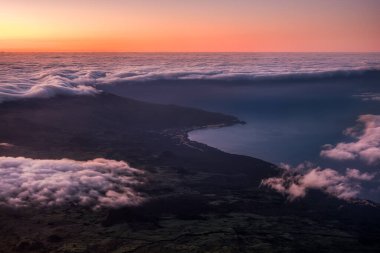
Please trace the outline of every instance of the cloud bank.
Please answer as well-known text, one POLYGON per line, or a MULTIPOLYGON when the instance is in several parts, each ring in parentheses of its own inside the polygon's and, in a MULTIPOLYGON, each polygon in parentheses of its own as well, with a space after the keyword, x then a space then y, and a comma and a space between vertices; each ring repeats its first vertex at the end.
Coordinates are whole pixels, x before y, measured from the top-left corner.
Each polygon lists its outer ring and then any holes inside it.
POLYGON ((204 80, 249 80, 253 81, 276 80, 304 80, 336 77, 341 78, 361 76, 373 73, 380 74, 380 60, 376 58, 368 63, 368 56, 362 55, 356 55, 354 61, 352 55, 342 55, 331 60, 331 57, 322 57, 318 55, 310 55, 310 57, 300 57, 296 55, 285 54, 280 57, 276 54, 265 54, 261 55, 253 54, 168 54, 68 54, 53 53, 49 54, 21 54, 3 53, 0 58, 0 102, 33 97, 51 97, 58 94, 73 95, 87 95, 101 92, 96 88, 100 85, 122 82, 140 82, 158 80, 187 80, 191 79, 204 80))
POLYGON ((288 165, 282 165, 283 172, 281 176, 269 178, 262 181, 262 185, 269 187, 285 195, 287 195, 290 200, 292 200, 306 196, 307 192, 312 189, 316 190, 320 190, 328 194, 338 198, 347 200, 349 199, 356 198, 360 192, 360 181, 369 181, 375 178, 375 174, 363 173, 356 169, 347 169, 345 174, 341 174, 335 170, 328 168, 323 169, 319 167, 315 167, 310 163, 303 163, 294 168, 288 165))
POLYGON ((328 158, 338 160, 352 160, 359 159, 365 162, 370 165, 378 164, 380 161, 380 115, 361 115, 358 120, 359 125, 355 127, 346 129, 345 134, 355 139, 353 142, 341 142, 334 146, 330 144, 325 145, 323 150, 321 151, 320 156, 328 158))
POLYGON ((48 83, 42 83, 25 89, 21 89, 15 85, 12 89, 5 91, 0 87, 0 102, 22 99, 27 98, 48 98, 53 97, 57 95, 95 95, 101 92, 95 88, 91 86, 81 85, 69 85, 65 84, 65 85, 60 84, 48 83))
POLYGON ((100 158, 88 161, 78 161, 66 159, 56 160, 48 160, 32 159, 21 157, 0 157, 0 205, 11 207, 44 206, 55 206, 68 204, 84 206, 96 209, 104 207, 115 207, 138 204, 143 200, 142 196, 134 190, 134 186, 144 183, 144 176, 142 171, 131 167, 126 163, 122 161, 107 160, 100 158))

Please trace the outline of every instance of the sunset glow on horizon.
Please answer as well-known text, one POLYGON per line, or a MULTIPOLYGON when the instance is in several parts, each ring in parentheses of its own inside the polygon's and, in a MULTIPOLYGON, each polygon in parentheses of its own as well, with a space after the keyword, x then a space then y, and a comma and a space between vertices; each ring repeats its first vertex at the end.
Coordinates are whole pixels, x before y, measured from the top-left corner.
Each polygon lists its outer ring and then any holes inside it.
POLYGON ((228 0, 216 1, 208 0, 202 1, 198 0, 183 2, 171 0, 157 1, 144 0, 140 1, 72 0, 60 1, 38 0, 31 1, 23 0, 0 0, 0 51, 27 52, 187 52, 283 52, 287 51, 302 52, 367 52, 380 51, 380 1, 372 0, 357 1, 353 0, 342 1, 338 0, 307 1, 295 0, 277 1, 273 0, 261 1, 250 1, 246 0, 236 1, 228 0))

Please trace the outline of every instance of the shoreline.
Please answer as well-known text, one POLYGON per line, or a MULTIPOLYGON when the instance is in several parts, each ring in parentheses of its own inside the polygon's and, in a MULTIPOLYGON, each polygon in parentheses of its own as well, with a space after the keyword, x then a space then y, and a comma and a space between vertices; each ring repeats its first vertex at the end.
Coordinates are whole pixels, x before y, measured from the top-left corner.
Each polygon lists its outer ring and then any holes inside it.
MULTIPOLYGON (((219 150, 220 152, 224 152, 232 155, 232 154, 219 149, 220 148, 213 147, 208 145, 208 144, 192 140, 189 137, 189 133, 193 131, 211 129, 216 129, 220 128, 233 126, 238 125, 244 125, 247 123, 238 119, 237 120, 236 122, 229 122, 211 125, 198 126, 181 130, 176 130, 179 131, 178 137, 182 140, 184 145, 185 145, 191 146, 191 143, 196 143, 202 145, 204 145, 211 148, 219 150)), ((254 157, 250 156, 248 156, 257 159, 259 159, 254 157)), ((201 150, 203 149, 198 149, 201 150)))

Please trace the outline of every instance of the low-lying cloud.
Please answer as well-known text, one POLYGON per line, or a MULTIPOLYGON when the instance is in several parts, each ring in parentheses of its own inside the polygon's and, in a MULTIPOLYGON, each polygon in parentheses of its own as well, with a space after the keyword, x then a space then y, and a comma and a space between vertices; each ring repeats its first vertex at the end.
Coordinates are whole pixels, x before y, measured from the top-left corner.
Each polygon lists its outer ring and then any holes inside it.
POLYGON ((364 101, 379 101, 380 103, 380 93, 374 93, 366 92, 368 93, 364 93, 357 95, 355 95, 355 97, 359 97, 360 98, 364 101))
POLYGON ((28 98, 49 98, 53 97, 57 95, 94 95, 100 93, 100 91, 91 86, 81 85, 69 85, 49 83, 43 83, 28 88, 22 89, 16 86, 12 87, 12 89, 7 89, 7 91, 0 89, 0 103, 4 101, 8 101, 21 99, 28 98))
POLYGON ((355 140, 351 142, 343 142, 339 143, 335 146, 330 144, 324 145, 324 150, 321 151, 320 155, 323 157, 338 160, 352 160, 359 159, 365 162, 370 165, 378 164, 380 161, 380 115, 361 115, 358 119, 359 125, 355 127, 346 129, 345 134, 349 136, 355 140))
POLYGON ((91 207, 91 208, 114 207, 139 204, 144 198, 133 188, 144 182, 144 175, 142 171, 131 167, 126 163, 122 161, 108 160, 100 158, 88 161, 78 161, 66 159, 56 160, 47 160, 33 159, 21 157, 0 157, 0 205, 11 207, 44 206, 54 206, 70 204, 91 207))
POLYGON ((313 57, 309 59, 288 55, 281 57, 277 55, 257 55, 253 57, 249 54, 163 54, 31 54, 24 54, 2 53, 0 59, 0 102, 35 97, 51 97, 58 94, 73 95, 86 95, 100 92, 97 87, 101 89, 100 85, 124 82, 140 82, 158 80, 186 80, 190 79, 203 80, 248 80, 252 81, 295 80, 310 80, 336 77, 341 78, 379 74, 380 66, 378 61, 371 61, 370 65, 366 56, 356 56, 354 61, 351 56, 339 57, 333 60, 322 57, 313 57))
POLYGON ((13 144, 2 142, 4 143, 0 143, 0 148, 11 148, 15 146, 13 144))
POLYGON ((363 173, 356 169, 347 169, 344 175, 335 170, 328 168, 323 169, 319 167, 316 167, 309 163, 303 163, 296 167, 292 167, 288 165, 282 165, 283 173, 278 177, 274 177, 263 180, 262 185, 267 186, 283 194, 287 195, 290 200, 292 200, 306 196, 307 192, 312 189, 316 190, 320 190, 328 194, 338 198, 347 200, 349 199, 356 198, 360 192, 361 188, 360 183, 364 181, 369 181, 375 178, 375 174, 363 173))

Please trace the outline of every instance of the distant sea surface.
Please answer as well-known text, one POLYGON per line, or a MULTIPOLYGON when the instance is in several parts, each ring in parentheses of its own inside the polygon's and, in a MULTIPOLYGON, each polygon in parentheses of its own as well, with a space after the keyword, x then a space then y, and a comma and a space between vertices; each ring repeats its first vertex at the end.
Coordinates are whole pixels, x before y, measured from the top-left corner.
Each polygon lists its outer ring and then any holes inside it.
MULTIPOLYGON (((89 95, 104 91, 149 102, 190 106, 237 116, 248 124, 215 129, 196 130, 189 134, 190 139, 204 143, 230 153, 247 155, 263 159, 276 164, 285 163, 296 165, 304 161, 309 161, 324 167, 330 167, 342 171, 349 167, 354 167, 362 171, 378 173, 380 165, 377 161, 380 133, 375 131, 380 128, 380 97, 380 53, 182 53, 114 53, 38 54, 0 53, 0 102, 35 97, 51 97, 59 94, 76 95, 89 95), (339 143, 352 143, 370 140, 373 148, 365 154, 374 159, 370 161, 358 155, 351 160, 321 154, 323 150, 334 150, 339 143), (376 130, 365 140, 360 139, 371 126, 376 130), (371 115, 372 122, 367 123, 359 120, 364 115, 371 115), (348 129, 357 129, 356 135, 347 134, 348 129)), ((372 192, 372 199, 379 200, 375 197, 376 192, 372 192)))

